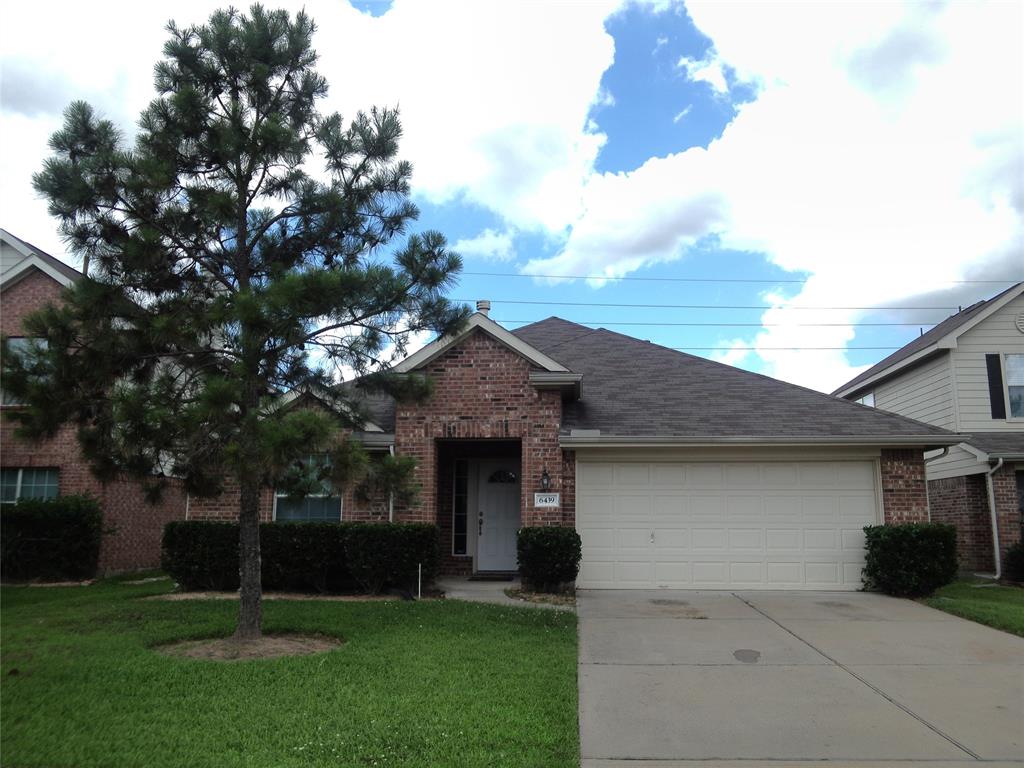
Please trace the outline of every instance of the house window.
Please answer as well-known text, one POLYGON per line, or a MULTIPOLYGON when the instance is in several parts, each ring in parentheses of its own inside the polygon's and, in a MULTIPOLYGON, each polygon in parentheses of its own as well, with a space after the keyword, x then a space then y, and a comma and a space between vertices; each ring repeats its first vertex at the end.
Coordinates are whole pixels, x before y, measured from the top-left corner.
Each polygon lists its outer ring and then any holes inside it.
POLYGON ((59 477, 59 469, 13 468, 3 468, 0 472, 0 503, 7 504, 12 504, 24 499, 51 499, 58 497, 59 477))
MULTIPOLYGON (((6 340, 5 352, 18 356, 22 355, 34 343, 45 349, 46 344, 46 340, 26 337, 11 337, 6 340)), ((19 401, 11 394, 0 389, 0 405, 9 406, 23 405, 23 402, 19 401)))
POLYGON ((1024 418, 1024 354, 1007 354, 1005 358, 1005 374, 1009 407, 1009 414, 1011 418, 1024 418))
POLYGON ((460 459, 454 462, 453 489, 452 547, 452 555, 468 555, 468 460, 460 459))
POLYGON ((871 407, 875 407, 874 391, 867 393, 860 398, 854 402, 871 407))
POLYGON ((339 522, 342 517, 342 498, 334 490, 329 480, 325 475, 329 467, 328 457, 321 455, 312 455, 299 462, 287 473, 287 489, 275 490, 274 520, 278 522, 339 522))

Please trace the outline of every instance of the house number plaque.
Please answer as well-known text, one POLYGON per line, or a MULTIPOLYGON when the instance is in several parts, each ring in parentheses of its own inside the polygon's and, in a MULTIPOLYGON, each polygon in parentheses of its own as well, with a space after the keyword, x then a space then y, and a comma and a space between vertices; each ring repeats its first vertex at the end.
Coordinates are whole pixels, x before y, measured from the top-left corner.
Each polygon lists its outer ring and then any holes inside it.
POLYGON ((560 506, 560 493, 534 493, 534 508, 556 508, 560 506))

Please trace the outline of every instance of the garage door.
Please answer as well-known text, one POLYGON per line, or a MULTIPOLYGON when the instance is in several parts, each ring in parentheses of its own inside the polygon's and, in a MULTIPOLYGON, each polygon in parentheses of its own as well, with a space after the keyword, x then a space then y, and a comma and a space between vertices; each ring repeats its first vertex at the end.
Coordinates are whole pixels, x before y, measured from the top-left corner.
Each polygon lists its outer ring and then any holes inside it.
POLYGON ((582 539, 583 555, 578 586, 584 588, 823 589, 859 589, 864 558, 864 527, 879 520, 874 461, 714 462, 623 462, 590 460, 578 457, 577 527, 582 539))

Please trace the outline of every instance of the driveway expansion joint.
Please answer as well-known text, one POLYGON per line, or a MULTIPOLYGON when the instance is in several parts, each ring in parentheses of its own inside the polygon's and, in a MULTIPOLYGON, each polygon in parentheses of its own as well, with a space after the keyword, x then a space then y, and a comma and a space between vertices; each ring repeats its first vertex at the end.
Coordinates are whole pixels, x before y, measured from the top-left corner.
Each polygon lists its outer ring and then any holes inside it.
POLYGON ((750 608, 760 614, 799 641, 830 661, 833 665, 842 670, 925 726, 976 761, 984 761, 979 755, 901 703, 836 659, 823 651, 751 602, 734 592, 731 594, 750 608))

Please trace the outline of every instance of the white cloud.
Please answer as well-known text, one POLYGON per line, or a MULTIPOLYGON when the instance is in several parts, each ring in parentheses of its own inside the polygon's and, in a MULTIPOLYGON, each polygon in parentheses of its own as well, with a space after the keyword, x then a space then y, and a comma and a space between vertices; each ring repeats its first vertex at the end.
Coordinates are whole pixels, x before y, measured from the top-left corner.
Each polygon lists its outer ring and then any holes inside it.
MULTIPOLYGON (((777 266, 812 275, 797 295, 766 312, 763 321, 787 326, 764 329, 751 340, 767 374, 829 390, 855 373, 844 350, 780 351, 775 347, 845 347, 856 338, 850 327, 805 328, 794 322, 856 322, 863 314, 853 310, 810 312, 794 306, 854 307, 901 303, 943 287, 943 280, 1022 277, 1024 200, 1024 65, 1021 42, 1021 4, 748 4, 740 14, 732 4, 690 3, 688 9, 698 28, 712 40, 719 62, 759 88, 756 100, 741 106, 735 119, 712 145, 650 160, 631 173, 592 175, 583 189, 584 214, 574 224, 564 249, 552 258, 532 261, 526 271, 622 275, 647 265, 679 258, 701 236, 715 236, 725 248, 764 253, 777 266)), ((971 295, 961 286, 959 304, 991 289, 975 286, 971 295)))
POLYGON ((679 59, 677 67, 683 70, 692 81, 707 83, 717 94, 725 94, 729 90, 722 61, 712 49, 704 58, 698 60, 693 58, 684 56, 679 59))
POLYGON ((692 109, 692 105, 688 105, 682 110, 674 115, 673 120, 673 124, 678 124, 682 120, 690 113, 692 109))
POLYGON ((509 232, 498 232, 489 228, 483 231, 473 238, 461 239, 452 246, 452 250, 460 254, 464 257, 477 258, 494 261, 508 261, 514 258, 514 253, 512 245, 513 235, 509 232))
MULTIPOLYGON (((386 14, 373 18, 338 0, 283 0, 277 4, 294 12, 304 7, 319 25, 315 43, 321 57, 319 68, 332 87, 322 109, 341 111, 346 118, 373 105, 399 105, 405 133, 400 152, 414 164, 414 193, 436 204, 458 198, 495 210, 520 229, 560 233, 580 212, 580 191, 605 137, 586 122, 588 111, 599 98, 600 77, 613 61, 614 45, 603 24, 623 0, 568 4, 397 0, 386 14)), ((204 22, 212 11, 225 4, 219 0, 182 0, 172 5, 111 0, 99 5, 67 1, 54 3, 16 3, 5 9, 2 30, 4 82, 0 115, 3 226, 56 253, 63 251, 43 202, 36 199, 29 180, 47 155, 46 140, 61 124, 60 109, 75 97, 86 99, 131 134, 137 115, 152 97, 152 66, 160 56, 169 16, 184 25, 204 22)))
MULTIPOLYGON (((772 347, 845 347, 856 340, 851 328, 800 328, 791 321, 820 316, 793 306, 863 306, 917 302, 933 280, 1020 277, 1024 204, 1024 85, 1023 6, 1015 3, 688 3, 687 12, 713 44, 705 58, 680 62, 687 75, 726 97, 733 80, 752 84, 758 92, 712 145, 653 159, 626 173, 595 173, 594 162, 605 138, 587 116, 592 106, 608 101, 599 84, 615 53, 603 22, 627 0, 557 4, 399 0, 383 17, 370 17, 337 0, 285 0, 292 11, 304 5, 320 25, 316 43, 332 90, 325 107, 348 115, 374 104, 400 104, 406 131, 401 153, 415 163, 414 190, 432 203, 462 199, 501 214, 507 231, 538 230, 565 246, 553 257, 527 263, 525 272, 622 276, 650 264, 680 259, 700 238, 715 237, 725 247, 764 253, 776 266, 812 275, 798 295, 775 304, 763 319, 785 327, 764 329, 744 342, 760 351, 739 361, 800 383, 830 389, 855 371, 843 349, 792 353, 772 347)), ((71 98, 86 98, 128 131, 152 94, 151 65, 158 59, 168 15, 184 23, 204 21, 219 0, 182 0, 173 6, 111 0, 105 3, 18 3, 5 10, 0 159, 0 225, 59 254, 54 225, 28 181, 47 153, 46 139, 60 124, 59 108, 71 98)), ((941 304, 969 303, 983 289, 936 292, 941 304)), ((819 315, 833 322, 856 322, 861 312, 830 310, 819 315)), ((495 229, 494 254, 503 252, 495 229)))

